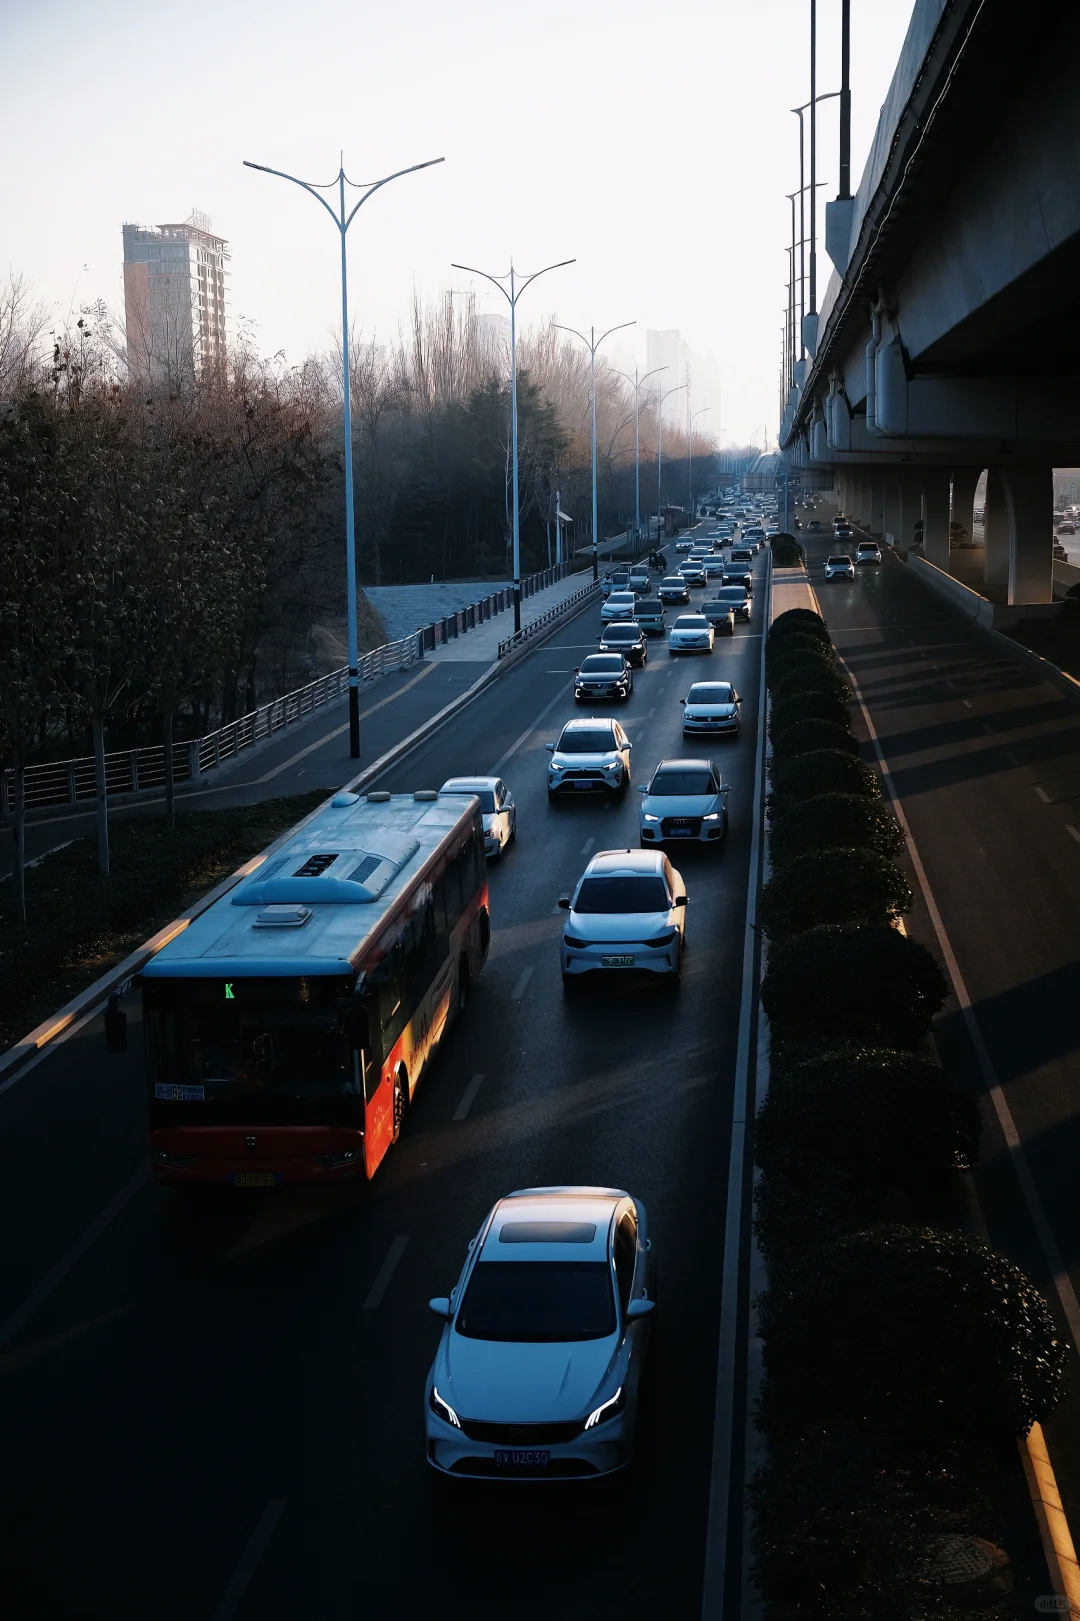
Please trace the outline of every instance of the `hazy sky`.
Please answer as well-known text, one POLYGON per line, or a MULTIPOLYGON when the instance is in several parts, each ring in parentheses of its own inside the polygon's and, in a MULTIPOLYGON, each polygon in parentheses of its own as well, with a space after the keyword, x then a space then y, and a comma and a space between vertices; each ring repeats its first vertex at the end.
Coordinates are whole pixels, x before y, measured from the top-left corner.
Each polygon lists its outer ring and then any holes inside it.
MULTIPOLYGON (((255 322, 261 349, 297 360, 325 343, 340 314, 337 234, 321 207, 297 188, 240 166, 245 157, 321 182, 333 178, 343 146, 347 175, 367 180, 433 156, 446 164, 390 185, 362 209, 349 234, 351 316, 369 333, 389 337, 406 311, 414 284, 425 296, 467 284, 452 259, 503 272, 576 256, 577 263, 540 280, 522 299, 520 318, 602 328, 636 318, 638 331, 618 336, 624 359, 636 340, 642 362, 647 327, 678 327, 699 354, 714 354, 722 369, 724 442, 775 433, 790 214, 784 194, 798 186, 798 122, 787 109, 808 98, 808 0, 547 0, 543 6, 476 1, 190 0, 154 6, 143 0, 0 0, 0 57, 5 63, 0 140, 6 158, 0 219, 0 267, 24 272, 59 318, 100 296, 122 311, 122 221, 158 224, 203 208, 231 247, 230 315, 255 322)), ((912 0, 852 0, 853 179, 857 182, 912 10, 912 0)), ((839 85, 839 0, 819 0, 819 92, 839 85)), ((836 100, 819 108, 820 203, 836 192, 836 100)), ((819 282, 827 282, 821 210, 819 282)), ((493 289, 478 307, 503 308, 493 289)))

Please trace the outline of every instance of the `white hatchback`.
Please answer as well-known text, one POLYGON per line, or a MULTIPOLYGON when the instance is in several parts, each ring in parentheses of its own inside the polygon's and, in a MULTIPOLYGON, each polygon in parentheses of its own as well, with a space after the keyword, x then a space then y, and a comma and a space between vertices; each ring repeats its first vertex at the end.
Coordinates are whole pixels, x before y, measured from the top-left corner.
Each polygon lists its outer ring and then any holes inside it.
POLYGON ((636 971, 678 980, 681 970, 687 894, 683 879, 660 850, 601 851, 591 859, 572 897, 563 895, 558 906, 568 912, 560 952, 564 987, 586 974, 636 971))
POLYGON ((714 649, 715 632, 713 626, 703 614, 683 614, 677 618, 668 635, 668 645, 669 655, 684 653, 712 653, 714 649))

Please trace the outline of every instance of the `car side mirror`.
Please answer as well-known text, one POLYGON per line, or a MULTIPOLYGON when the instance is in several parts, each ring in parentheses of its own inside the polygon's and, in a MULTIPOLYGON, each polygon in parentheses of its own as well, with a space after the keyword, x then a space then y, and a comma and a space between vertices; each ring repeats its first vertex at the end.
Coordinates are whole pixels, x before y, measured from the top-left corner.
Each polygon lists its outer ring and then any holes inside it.
POLYGON ((733 692, 733 702, 737 703, 741 703, 741 697, 737 692, 733 692))
POLYGON ((571 906, 571 902, 570 897, 566 895, 562 895, 558 899, 557 903, 559 908, 565 910, 570 910, 571 906))
POLYGON ((639 1298, 630 1301, 626 1307, 625 1317, 627 1321, 631 1321, 648 1317, 655 1309, 656 1303, 653 1299, 639 1298))
POLYGON ((428 1302, 429 1310, 435 1315, 447 1321, 452 1317, 452 1306, 449 1297, 432 1297, 428 1302))
POLYGON ((688 896, 684 894, 683 895, 679 895, 674 898, 674 905, 676 908, 681 907, 685 907, 688 903, 688 896))
POLYGON ((555 744, 549 744, 545 746, 546 751, 553 754, 555 751, 555 744))
POLYGON ((633 746, 631 742, 627 741, 624 746, 628 751, 632 750, 633 746))
POLYGON ((680 705, 685 705, 688 700, 684 697, 679 699, 680 705))
POLYGON ((646 794, 649 792, 649 788, 647 784, 643 784, 638 786, 638 792, 642 794, 646 794))
POLYGON ((104 1017, 104 1026, 107 1052, 114 1054, 125 1053, 128 1048, 127 1025, 127 1015, 119 1006, 119 996, 113 995, 109 1000, 104 1017))
POLYGON ((580 673, 580 667, 575 667, 574 672, 576 674, 580 673))

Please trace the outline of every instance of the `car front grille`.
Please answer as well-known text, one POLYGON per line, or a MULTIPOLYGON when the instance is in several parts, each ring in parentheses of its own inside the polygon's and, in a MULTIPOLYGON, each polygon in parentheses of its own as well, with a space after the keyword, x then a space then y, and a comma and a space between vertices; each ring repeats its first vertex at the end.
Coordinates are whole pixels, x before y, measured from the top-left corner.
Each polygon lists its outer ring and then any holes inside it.
POLYGON ((582 1432, 582 1421, 572 1421, 544 1424, 519 1424, 478 1421, 461 1418, 462 1432, 470 1439, 501 1447, 520 1449, 542 1449, 550 1445, 562 1444, 577 1438, 582 1432))
POLYGON ((663 836, 667 837, 674 836, 676 832, 698 834, 701 829, 702 821, 701 817, 672 817, 663 819, 661 826, 663 836))
POLYGON ((585 1459, 567 1458, 554 1458, 545 1466, 500 1466, 491 1458, 461 1458, 451 1466, 450 1473, 465 1476, 497 1479, 515 1476, 540 1479, 563 1478, 578 1478, 596 1475, 598 1471, 595 1465, 585 1459))
POLYGON ((599 770, 567 768, 562 775, 564 780, 570 780, 574 781, 585 779, 601 782, 606 780, 604 772, 599 770))

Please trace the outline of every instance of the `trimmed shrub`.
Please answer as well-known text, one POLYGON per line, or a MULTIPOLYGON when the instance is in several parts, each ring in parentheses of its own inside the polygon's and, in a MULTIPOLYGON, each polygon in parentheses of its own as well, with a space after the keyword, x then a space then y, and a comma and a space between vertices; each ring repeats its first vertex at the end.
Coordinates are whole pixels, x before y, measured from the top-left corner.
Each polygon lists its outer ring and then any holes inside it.
POLYGON ((852 696, 849 684, 837 668, 823 664, 820 670, 794 672, 771 688, 771 697, 775 703, 783 702, 793 696, 810 691, 830 694, 838 700, 846 703, 852 696))
POLYGON ((815 752, 830 750, 856 756, 858 751, 858 745, 845 728, 828 720, 806 719, 797 722, 775 736, 773 762, 769 772, 772 776, 780 766, 780 760, 815 752))
POLYGON ((832 1431, 848 1426, 861 1432, 891 1461, 977 1449, 1001 1434, 1025 1435, 1033 1422, 1044 1420, 1063 1395, 1066 1356, 1045 1301, 1022 1270, 969 1234, 934 1229, 881 1225, 815 1249, 813 1267, 785 1272, 759 1305, 766 1371, 758 1414, 771 1441, 778 1445, 823 1428, 832 1431))
POLYGON ((771 706, 769 718, 769 735, 773 743, 791 726, 804 719, 820 719, 842 727, 846 732, 849 728, 850 720, 848 708, 842 701, 828 694, 820 692, 802 692, 796 696, 790 697, 780 704, 775 703, 771 706))
POLYGON ((773 941, 825 924, 887 924, 890 919, 911 910, 913 895, 905 877, 891 861, 869 850, 829 848, 806 852, 773 874, 765 886, 760 901, 760 915, 763 926, 773 941))
POLYGON ((791 567, 802 563, 804 556, 803 549, 793 535, 783 532, 771 538, 770 545, 774 564, 778 567, 791 567))
POLYGON ((875 800, 881 798, 881 783, 878 775, 870 765, 846 750, 827 748, 791 754, 777 754, 770 773, 776 799, 805 800, 822 793, 837 792, 851 793, 875 800))
POLYGON ((833 1044, 848 1041, 900 1048, 910 1047, 929 1030, 933 1016, 942 1008, 948 985, 939 964, 925 947, 888 926, 826 925, 815 927, 774 944, 760 996, 774 1031, 782 1039, 833 1044))
POLYGON ((767 635, 767 645, 770 649, 789 634, 814 635, 828 643, 830 639, 828 631, 823 618, 814 611, 803 608, 796 608, 785 611, 772 622, 767 635))
POLYGON ((849 1045, 779 1071, 758 1116, 755 1129, 755 1160, 770 1181, 777 1177, 802 1188, 834 1187, 874 1198, 881 1187, 924 1188, 975 1157, 980 1139, 981 1117, 976 1098, 946 1071, 923 1054, 849 1045))
POLYGON ((824 848, 867 849, 883 856, 894 857, 904 848, 904 833, 893 814, 880 803, 852 793, 826 793, 801 802, 787 814, 774 820, 771 837, 774 863, 781 867, 807 851, 824 848))
POLYGON ((834 672, 835 664, 831 651, 822 644, 817 647, 788 645, 804 639, 791 638, 766 663, 766 683, 771 692, 785 680, 797 675, 815 676, 822 671, 834 672))
POLYGON ((767 661, 771 665, 795 652, 809 652, 825 658, 831 662, 835 662, 835 649, 827 638, 805 632, 797 627, 777 640, 770 641, 767 647, 767 661))

